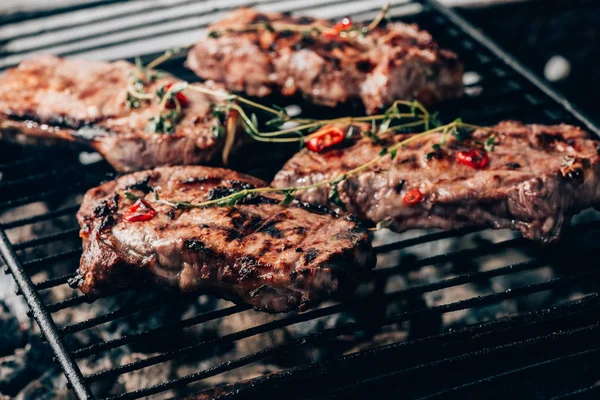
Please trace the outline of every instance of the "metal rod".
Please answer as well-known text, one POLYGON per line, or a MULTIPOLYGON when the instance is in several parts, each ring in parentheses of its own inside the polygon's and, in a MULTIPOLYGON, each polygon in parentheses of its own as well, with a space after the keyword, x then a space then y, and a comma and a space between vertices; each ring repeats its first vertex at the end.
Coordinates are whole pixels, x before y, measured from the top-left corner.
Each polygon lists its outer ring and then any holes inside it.
POLYGON ((560 93, 544 82, 539 78, 529 69, 524 66, 513 57, 503 50, 493 41, 470 23, 462 17, 452 10, 442 5, 436 0, 417 0, 426 5, 430 6, 438 12, 446 17, 454 24, 461 28, 461 29, 503 61, 510 67, 548 96, 563 107, 567 111, 574 116, 585 125, 587 129, 596 134, 596 136, 600 136, 600 127, 597 122, 593 120, 585 114, 576 106, 570 102, 560 93))
POLYGON ((3 229, 0 228, 0 252, 7 266, 9 267, 14 278, 21 291, 26 298, 32 314, 39 326, 41 331, 45 337, 55 354, 68 380, 71 384, 76 395, 81 399, 92 399, 93 397, 88 387, 84 384, 83 376, 78 366, 69 355, 61 339, 57 334, 57 328, 49 313, 45 307, 30 278, 23 268, 16 254, 12 248, 10 242, 3 229))

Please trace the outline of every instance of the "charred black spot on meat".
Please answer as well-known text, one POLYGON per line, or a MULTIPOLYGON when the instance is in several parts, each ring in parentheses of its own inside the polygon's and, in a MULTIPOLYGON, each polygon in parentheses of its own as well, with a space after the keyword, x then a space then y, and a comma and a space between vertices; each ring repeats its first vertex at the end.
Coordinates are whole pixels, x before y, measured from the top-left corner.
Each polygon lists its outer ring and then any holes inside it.
POLYGON ((507 168, 514 170, 517 169, 521 168, 521 165, 519 163, 515 162, 510 162, 506 164, 507 168))
POLYGON ((296 32, 295 32, 291 30, 283 30, 279 32, 279 37, 282 38, 287 38, 292 37, 296 35, 296 32))
POLYGON ((401 180, 394 186, 394 190, 398 195, 402 191, 405 185, 405 180, 401 180))
POLYGON ((153 187, 149 185, 150 177, 151 179, 150 175, 148 175, 143 179, 138 181, 133 184, 127 186, 126 189, 131 190, 137 190, 141 191, 146 194, 154 191, 153 187))
POLYGON ((536 136, 538 146, 539 146, 543 148, 549 148, 553 146, 557 142, 565 142, 565 138, 559 133, 554 134, 546 133, 541 133, 536 136))
POLYGON ((301 16, 295 21, 297 24, 304 25, 312 24, 315 20, 314 18, 305 16, 301 16))
POLYGON ((369 73, 373 70, 374 66, 369 60, 361 60, 356 63, 356 65, 357 69, 361 72, 365 73, 369 73))
POLYGON ((198 253, 208 253, 212 252, 210 249, 205 246, 204 242, 201 241, 196 239, 185 239, 184 242, 184 248, 193 252, 198 253))
POLYGON ((237 259, 233 267, 233 268, 240 280, 247 280, 254 279, 259 275, 258 269, 261 265, 254 256, 247 255, 241 257, 237 259))
POLYGON ((105 217, 113 213, 111 206, 109 206, 108 200, 101 200, 95 207, 93 211, 93 212, 94 217, 105 217))
POLYGON ((274 220, 268 222, 261 227, 260 231, 265 233, 274 238, 275 238, 279 239, 284 237, 283 232, 277 228, 276 224, 280 221, 274 220))
MULTIPOLYGON (((209 192, 208 196, 208 200, 214 200, 222 198, 233 194, 243 190, 253 189, 254 187, 253 185, 248 183, 242 182, 235 180, 229 180, 228 182, 231 186, 219 186, 212 188, 209 192)), ((247 198, 243 200, 248 200, 247 198)))
POLYGON ((328 207, 321 205, 313 203, 303 202, 297 202, 300 207, 310 211, 313 212, 320 214, 327 214, 335 216, 339 215, 333 210, 328 207))
POLYGON ((232 241, 241 239, 243 236, 238 230, 230 228, 224 228, 226 231, 226 238, 227 242, 231 242, 232 241))
POLYGON ((175 209, 172 208, 167 211, 167 216, 170 220, 174 220, 176 216, 176 214, 175 209))
POLYGON ((294 250, 294 251, 298 253, 300 253, 304 251, 302 248, 299 247, 294 250))
POLYGON ((580 167, 574 167, 566 170, 561 171, 562 173, 563 178, 572 183, 579 185, 583 183, 584 181, 584 173, 582 168, 580 167))
POLYGON ((99 228, 100 232, 101 232, 111 227, 115 224, 116 220, 112 214, 104 217, 101 222, 99 228))
POLYGON ((316 258, 320 253, 321 252, 317 249, 311 248, 309 249, 307 249, 304 255, 304 259, 306 264, 309 264, 316 259, 316 258))
POLYGON ((232 208, 228 210, 227 214, 231 221, 233 228, 239 232, 243 234, 247 232, 254 232, 263 224, 264 220, 261 216, 254 214, 248 213, 236 208, 232 208))
POLYGON ((251 23, 257 23, 266 22, 270 22, 268 17, 266 15, 262 14, 257 14, 252 18, 251 23))

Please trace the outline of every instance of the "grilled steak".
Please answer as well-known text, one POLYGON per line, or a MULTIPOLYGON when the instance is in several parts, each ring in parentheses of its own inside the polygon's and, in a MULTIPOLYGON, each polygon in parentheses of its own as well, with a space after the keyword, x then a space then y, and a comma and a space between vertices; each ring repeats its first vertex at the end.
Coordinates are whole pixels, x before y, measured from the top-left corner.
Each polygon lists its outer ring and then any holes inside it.
POLYGON ((139 279, 150 279, 187 291, 204 288, 231 300, 242 300, 258 309, 271 312, 303 310, 326 297, 350 291, 361 275, 375 265, 366 231, 353 217, 341 217, 326 208, 297 203, 288 206, 280 205, 281 197, 277 195, 251 197, 233 207, 223 207, 176 209, 168 205, 155 203, 153 190, 160 194, 161 200, 199 202, 222 197, 240 189, 267 186, 261 180, 229 170, 190 166, 184 167, 165 167, 123 176, 87 192, 78 215, 84 247, 78 276, 71 284, 77 284, 84 293, 93 295, 129 284, 139 279), (126 190, 149 201, 140 208, 146 211, 132 220, 130 213, 140 203, 125 196, 126 190))
MULTIPOLYGON (((489 131, 477 130, 461 142, 452 135, 438 152, 431 147, 441 142, 441 134, 433 134, 411 143, 399 150, 393 161, 387 155, 376 166, 338 184, 339 196, 350 212, 373 221, 391 223, 391 228, 398 231, 414 228, 427 228, 434 227, 447 229, 470 226, 519 229, 525 237, 548 242, 556 239, 574 214, 597 203, 600 199, 598 142, 590 139, 582 129, 566 125, 550 126, 526 125, 516 122, 502 122, 489 131), (471 149, 478 144, 489 140, 494 142, 493 152, 486 153, 490 162, 480 170, 456 161, 458 152, 471 149), (412 191, 417 196, 404 197, 412 191)), ((369 139, 361 139, 345 149, 333 149, 321 154, 303 150, 291 159, 275 177, 273 186, 282 187, 306 185, 334 177, 377 157, 382 148, 406 138, 406 135, 385 136, 380 144, 375 144, 369 139)), ((324 186, 297 194, 304 201, 326 204, 330 188, 324 186)))
POLYGON ((295 18, 282 14, 265 14, 252 9, 244 8, 230 13, 224 20, 210 27, 208 36, 197 43, 188 54, 187 64, 199 77, 225 84, 229 90, 243 92, 253 96, 264 96, 274 91, 287 95, 302 94, 318 104, 332 106, 349 101, 362 100, 368 113, 373 113, 399 99, 416 99, 425 104, 457 97, 462 94, 462 66, 453 52, 439 49, 429 33, 418 29, 416 25, 396 23, 377 28, 365 34, 356 34, 363 25, 350 26, 354 33, 331 34, 338 28, 328 21, 304 17, 295 18), (268 28, 255 28, 259 24, 268 28))
MULTIPOLYGON (((64 59, 53 56, 37 56, 4 73, 0 78, 0 138, 20 140, 30 138, 61 141, 83 142, 100 152, 114 168, 120 171, 132 171, 164 165, 209 163, 219 157, 225 139, 214 138, 210 129, 213 122, 211 104, 218 100, 203 94, 186 90, 185 95, 189 104, 183 108, 183 114, 173 133, 159 133, 145 132, 150 118, 157 116, 159 99, 140 102, 139 107, 128 107, 128 83, 135 66, 125 61, 118 61, 112 63, 64 59)), ((147 83, 144 90, 153 94, 162 86, 176 82, 175 78, 166 74, 147 83)))

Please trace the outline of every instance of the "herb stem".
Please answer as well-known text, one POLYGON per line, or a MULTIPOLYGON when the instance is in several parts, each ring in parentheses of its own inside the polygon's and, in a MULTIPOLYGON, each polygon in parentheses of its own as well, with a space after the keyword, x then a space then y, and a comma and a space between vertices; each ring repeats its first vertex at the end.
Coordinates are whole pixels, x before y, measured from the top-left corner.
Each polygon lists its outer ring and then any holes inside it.
POLYGON ((202 208, 217 204, 228 204, 230 200, 247 198, 248 195, 263 193, 279 193, 281 194, 300 191, 304 191, 323 186, 329 186, 337 184, 358 173, 367 169, 381 161, 385 157, 390 156, 390 153, 394 152, 410 143, 418 140, 423 137, 434 133, 447 131, 454 128, 480 129, 481 127, 474 125, 466 124, 457 120, 448 124, 431 129, 418 133, 387 148, 385 153, 381 154, 367 162, 344 173, 338 175, 331 179, 307 185, 294 187, 278 188, 267 187, 261 188, 245 189, 224 197, 199 203, 169 202, 162 200, 158 200, 157 202, 175 207, 198 208, 202 208))

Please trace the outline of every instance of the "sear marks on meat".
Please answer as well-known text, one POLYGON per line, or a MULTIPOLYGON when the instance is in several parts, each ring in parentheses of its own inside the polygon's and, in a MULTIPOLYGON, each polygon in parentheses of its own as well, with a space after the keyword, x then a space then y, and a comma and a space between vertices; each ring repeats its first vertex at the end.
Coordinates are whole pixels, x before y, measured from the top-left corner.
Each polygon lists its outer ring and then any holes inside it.
MULTIPOLYGON (((218 100, 200 93, 187 90, 184 94, 190 103, 182 110, 182 116, 173 133, 145 132, 150 118, 158 114, 159 98, 149 101, 142 101, 138 108, 130 108, 127 101, 129 77, 136 66, 124 61, 106 62, 75 60, 43 55, 24 61, 17 67, 6 71, 0 78, 0 138, 8 139, 83 142, 100 152, 114 168, 120 171, 132 171, 166 165, 178 165, 211 163, 220 156, 224 140, 212 136, 211 127, 213 121, 211 104, 218 100)), ((176 82, 174 76, 164 75, 146 84, 143 90, 153 94, 162 86, 176 82)))
MULTIPOLYGON (((590 139, 585 131, 565 124, 556 126, 524 125, 518 122, 506 121, 492 127, 490 131, 477 130, 460 143, 452 134, 446 138, 446 144, 432 155, 432 145, 441 143, 441 134, 431 134, 400 149, 393 161, 387 155, 378 165, 338 184, 339 196, 350 212, 373 221, 391 223, 390 229, 402 231, 412 228, 438 228, 449 229, 468 226, 518 229, 525 237, 549 243, 559 237, 563 228, 575 214, 598 203, 600 199, 600 188, 598 142, 590 139), (495 135, 493 152, 488 153, 489 163, 481 170, 457 162, 456 152, 471 149, 479 143, 485 143, 491 135, 495 135), (403 198, 415 188, 424 196, 416 204, 408 205, 403 198)), ((329 179, 377 157, 381 149, 409 137, 405 135, 385 136, 380 144, 375 144, 369 139, 361 139, 345 149, 336 149, 320 154, 304 150, 293 157, 274 178, 273 186, 282 187, 306 185, 329 179)), ((328 187, 324 186, 298 194, 303 201, 327 204, 328 187)))
POLYGON ((247 93, 252 96, 265 96, 273 91, 287 95, 302 94, 318 104, 329 106, 359 100, 363 103, 368 113, 374 113, 398 99, 416 99, 426 104, 462 96, 462 65, 453 52, 439 49, 429 33, 421 30, 415 25, 396 23, 377 28, 365 36, 349 37, 324 33, 309 35, 284 27, 292 25, 308 31, 315 26, 331 28, 334 24, 329 21, 306 18, 296 18, 281 14, 264 14, 252 9, 242 8, 230 13, 220 22, 210 27, 211 31, 224 32, 201 39, 189 53, 186 65, 202 78, 225 84, 229 90, 247 93), (240 32, 245 26, 269 23, 276 32, 263 29, 240 32))
POLYGON ((332 295, 341 295, 352 290, 360 277, 374 266, 375 260, 365 228, 353 217, 342 217, 323 207, 311 207, 298 203, 287 206, 280 205, 280 195, 255 196, 233 207, 178 209, 154 202, 155 194, 143 189, 150 187, 160 194, 161 200, 200 202, 226 195, 231 190, 267 186, 262 180, 228 170, 204 167, 166 167, 126 175, 88 191, 77 216, 80 223, 84 249, 77 277, 70 283, 78 286, 84 293, 92 296, 142 280, 151 280, 187 291, 198 289, 207 290, 234 301, 241 300, 260 310, 271 312, 284 312, 305 309, 332 295), (135 202, 124 195, 126 191, 146 199, 157 214, 145 221, 129 222, 123 217, 135 202))

